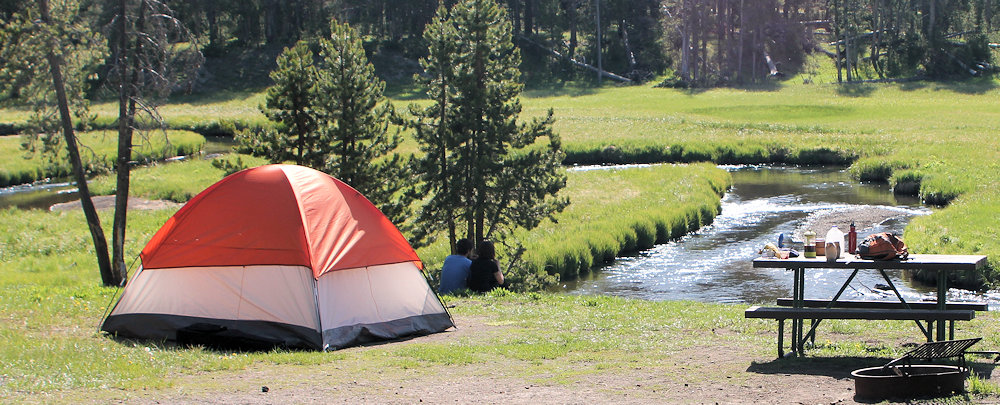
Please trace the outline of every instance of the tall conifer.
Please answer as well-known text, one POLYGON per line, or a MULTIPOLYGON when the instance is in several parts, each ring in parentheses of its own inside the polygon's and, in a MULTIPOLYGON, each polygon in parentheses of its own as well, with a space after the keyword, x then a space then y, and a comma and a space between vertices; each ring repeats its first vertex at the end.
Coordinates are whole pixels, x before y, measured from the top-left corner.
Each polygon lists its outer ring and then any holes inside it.
POLYGON ((520 53, 512 42, 511 25, 503 9, 492 0, 462 0, 451 9, 450 15, 442 9, 424 34, 431 50, 422 63, 425 70, 424 81, 433 104, 425 108, 411 107, 419 141, 424 152, 424 180, 430 198, 424 208, 424 216, 443 219, 436 224, 441 227, 453 219, 460 236, 480 241, 491 238, 502 238, 518 227, 530 229, 566 206, 569 200, 555 196, 565 185, 566 177, 560 166, 563 154, 559 137, 552 132, 552 110, 545 118, 527 123, 518 122, 521 106, 518 98, 523 87, 519 80, 520 53))

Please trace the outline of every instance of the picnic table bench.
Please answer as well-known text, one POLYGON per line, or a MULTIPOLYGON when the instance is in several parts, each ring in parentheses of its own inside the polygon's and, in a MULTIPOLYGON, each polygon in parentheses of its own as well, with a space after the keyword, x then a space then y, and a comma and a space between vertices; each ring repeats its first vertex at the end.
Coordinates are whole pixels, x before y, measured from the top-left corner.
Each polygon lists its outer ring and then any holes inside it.
POLYGON ((954 339, 954 321, 973 320, 975 311, 985 311, 989 307, 984 303, 947 303, 947 272, 965 270, 970 271, 985 266, 986 256, 958 255, 912 255, 906 261, 878 261, 857 259, 851 256, 834 261, 827 261, 823 258, 812 259, 800 258, 789 259, 759 258, 753 261, 754 268, 782 268, 793 271, 793 298, 778 298, 777 307, 766 307, 756 306, 746 309, 745 318, 774 319, 778 321, 778 356, 784 357, 784 320, 792 320, 791 347, 792 353, 803 354, 806 338, 815 341, 816 327, 825 319, 898 320, 915 321, 929 343, 934 340, 936 328, 938 341, 946 340, 946 324, 949 324, 950 339, 954 339), (938 271, 937 302, 907 303, 886 273, 885 269, 924 269, 938 271), (838 300, 859 271, 864 269, 875 270, 880 272, 899 301, 838 300), (835 296, 830 300, 805 299, 805 270, 818 268, 846 269, 852 271, 835 296), (804 331, 805 319, 811 320, 809 332, 804 331), (927 322, 926 327, 920 322, 927 322))

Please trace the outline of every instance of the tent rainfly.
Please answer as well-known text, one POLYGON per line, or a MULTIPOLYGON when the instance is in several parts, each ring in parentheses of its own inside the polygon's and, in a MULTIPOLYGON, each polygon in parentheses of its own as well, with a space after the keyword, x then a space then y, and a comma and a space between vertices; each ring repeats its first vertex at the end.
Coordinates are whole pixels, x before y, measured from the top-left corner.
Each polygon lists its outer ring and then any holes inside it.
POLYGON ((258 347, 270 346, 330 350, 372 341, 439 332, 454 326, 451 318, 423 276, 421 261, 397 228, 366 198, 346 184, 317 170, 293 165, 268 165, 241 171, 225 178, 193 198, 162 226, 140 253, 141 266, 102 326, 102 330, 119 337, 258 347))

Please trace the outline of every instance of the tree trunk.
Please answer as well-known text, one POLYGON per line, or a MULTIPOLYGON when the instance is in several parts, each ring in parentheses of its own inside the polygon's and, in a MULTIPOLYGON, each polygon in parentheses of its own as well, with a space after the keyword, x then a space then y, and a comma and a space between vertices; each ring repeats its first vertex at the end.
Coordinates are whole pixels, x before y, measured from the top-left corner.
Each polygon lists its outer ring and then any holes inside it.
POLYGON ((217 12, 215 2, 211 1, 206 3, 206 17, 209 28, 209 47, 219 47, 223 44, 219 44, 219 27, 217 19, 217 12))
POLYGON ((740 29, 739 42, 737 62, 738 64, 737 72, 738 82, 742 84, 743 82, 743 57, 744 45, 745 25, 744 0, 740 0, 740 29))
POLYGON ((534 21, 534 0, 524 0, 524 33, 529 36, 535 32, 534 21))
POLYGON ((623 42, 625 53, 626 60, 628 61, 629 69, 630 74, 635 72, 637 63, 629 39, 627 29, 627 21, 623 18, 620 23, 619 29, 619 33, 621 38, 623 42))
MULTIPOLYGON (((595 4, 596 32, 596 42, 595 46, 597 53, 597 66, 598 72, 603 71, 602 62, 602 31, 601 27, 600 6, 600 0, 594 0, 595 4)), ((602 81, 602 77, 601 73, 598 73, 598 85, 600 85, 602 81)))
POLYGON ((843 55, 841 51, 841 34, 840 25, 842 21, 842 16, 839 11, 838 1, 834 0, 833 5, 833 11, 834 15, 832 19, 834 32, 836 57, 835 60, 837 72, 837 83, 843 83, 841 56, 843 55))
POLYGON ((691 81, 690 68, 690 21, 691 15, 689 7, 689 0, 684 0, 682 7, 682 22, 680 26, 681 32, 681 63, 680 74, 682 79, 686 81, 691 81))
POLYGON ((510 10, 510 17, 512 20, 512 31, 514 35, 520 34, 521 21, 521 17, 520 0, 509 0, 508 3, 510 10))
MULTIPOLYGON (((137 38, 136 45, 136 51, 133 57, 131 71, 129 73, 127 56, 128 51, 127 0, 119 0, 120 14, 118 20, 118 50, 117 61, 120 81, 119 86, 118 153, 116 164, 116 191, 112 249, 113 276, 120 282, 125 280, 126 268, 124 257, 124 245, 127 215, 130 180, 130 170, 129 163, 131 156, 133 133, 133 119, 135 112, 135 98, 132 90, 138 83, 139 57, 141 53, 141 43, 137 38)), ((144 24, 145 7, 139 6, 136 26, 141 31, 144 24)))
POLYGON ((577 35, 577 26, 576 22, 577 18, 577 0, 566 0, 567 7, 566 10, 570 34, 568 54, 570 59, 574 59, 578 40, 577 35))
MULTIPOLYGON (((56 95, 62 130, 79 192, 81 203, 93 241, 97 260, 103 284, 107 286, 118 285, 118 281, 113 276, 113 270, 109 259, 107 243, 96 209, 92 201, 77 144, 63 78, 61 70, 62 58, 54 52, 58 49, 53 40, 46 55, 56 95)), ((51 24, 48 0, 39 0, 39 7, 42 21, 47 25, 51 24)))

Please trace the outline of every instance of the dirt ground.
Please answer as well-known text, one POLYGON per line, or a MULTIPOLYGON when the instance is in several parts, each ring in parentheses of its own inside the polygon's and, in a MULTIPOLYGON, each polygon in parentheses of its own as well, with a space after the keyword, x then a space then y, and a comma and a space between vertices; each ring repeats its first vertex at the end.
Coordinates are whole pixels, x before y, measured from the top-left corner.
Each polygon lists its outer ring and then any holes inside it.
MULTIPOLYGON (((730 343, 687 347, 658 359, 660 366, 645 368, 619 368, 602 372, 591 367, 576 374, 566 370, 554 371, 542 365, 528 367, 539 374, 519 375, 513 365, 480 363, 372 370, 364 364, 365 355, 374 355, 381 345, 342 349, 354 355, 319 365, 262 365, 252 369, 229 372, 196 373, 179 377, 168 388, 131 391, 101 390, 81 396, 79 391, 64 396, 58 393, 35 398, 43 403, 70 401, 76 403, 89 402, 143 404, 324 404, 328 403, 373 404, 592 404, 835 404, 880 403, 856 398, 850 372, 858 368, 882 365, 887 360, 875 358, 832 358, 812 357, 777 359, 770 345, 767 355, 756 349, 751 353, 726 338, 719 338, 730 343), (560 380, 552 377, 555 371, 569 376, 560 380)), ((481 338, 481 334, 510 333, 507 329, 480 317, 455 317, 459 328, 442 333, 385 343, 395 349, 411 344, 442 343, 481 338)), ((992 365, 976 362, 974 368, 985 378, 997 383, 992 365)), ((1000 403, 1000 397, 968 398, 969 403, 1000 403)), ((966 398, 949 398, 947 403, 966 403, 966 398)), ((915 403, 941 403, 937 400, 922 399, 915 403)), ((724 337, 732 331, 711 331, 724 337)))
MULTIPOLYGON (((129 197, 128 202, 128 206, 130 210, 151 210, 175 207, 180 207, 182 204, 164 200, 149 200, 136 197, 129 197)), ((97 196, 91 198, 97 210, 114 208, 115 200, 115 196, 97 196)), ((78 210, 83 208, 80 200, 75 200, 70 202, 55 204, 50 207, 50 211, 78 210)))

